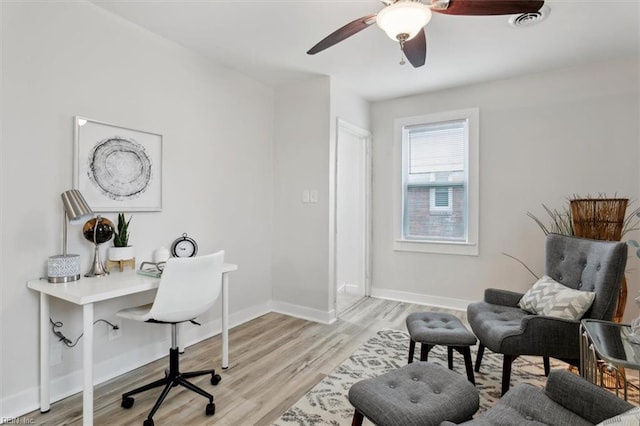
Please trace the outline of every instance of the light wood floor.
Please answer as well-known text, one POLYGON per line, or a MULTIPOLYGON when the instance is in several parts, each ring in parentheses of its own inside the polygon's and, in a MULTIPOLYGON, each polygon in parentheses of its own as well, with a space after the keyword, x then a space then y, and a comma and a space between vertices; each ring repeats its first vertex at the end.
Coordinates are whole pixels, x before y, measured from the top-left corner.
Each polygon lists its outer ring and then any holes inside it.
MULTIPOLYGON (((155 425, 269 425, 378 330, 385 328, 406 330, 404 319, 409 313, 419 311, 443 311, 436 308, 371 298, 367 298, 344 312, 339 320, 329 326, 274 313, 270 313, 232 329, 230 333, 230 364, 228 369, 218 371, 223 381, 217 386, 210 385, 208 375, 193 379, 193 382, 214 394, 217 413, 210 418, 205 415, 206 399, 181 387, 173 388, 154 417, 155 425)), ((134 406, 130 409, 120 408, 121 393, 162 377, 168 361, 163 358, 96 387, 94 395, 94 425, 141 425, 161 391, 152 390, 136 396, 134 406)), ((53 404, 49 413, 42 414, 38 411, 23 416, 35 425, 80 425, 82 421, 82 398, 79 394, 53 404)), ((191 371, 220 366, 220 335, 188 347, 181 359, 181 371, 191 371)), ((463 319, 465 313, 455 312, 463 319)))

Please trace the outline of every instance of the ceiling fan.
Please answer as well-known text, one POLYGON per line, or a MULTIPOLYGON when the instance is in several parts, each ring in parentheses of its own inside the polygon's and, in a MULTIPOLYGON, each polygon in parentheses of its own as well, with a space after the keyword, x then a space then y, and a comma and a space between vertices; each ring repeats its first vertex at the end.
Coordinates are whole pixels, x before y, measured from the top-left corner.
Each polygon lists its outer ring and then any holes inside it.
MULTIPOLYGON (((423 3, 419 0, 381 0, 386 6, 376 14, 369 15, 356 19, 330 34, 310 49, 307 54, 312 55, 316 54, 361 31, 375 23, 393 40, 399 42, 401 50, 412 65, 417 68, 425 64, 426 58, 426 39, 424 28, 431 18, 432 12, 453 15, 505 15, 531 13, 537 12, 544 4, 544 0, 425 0, 428 4, 423 3)), ((400 63, 404 65, 404 58, 400 63)))

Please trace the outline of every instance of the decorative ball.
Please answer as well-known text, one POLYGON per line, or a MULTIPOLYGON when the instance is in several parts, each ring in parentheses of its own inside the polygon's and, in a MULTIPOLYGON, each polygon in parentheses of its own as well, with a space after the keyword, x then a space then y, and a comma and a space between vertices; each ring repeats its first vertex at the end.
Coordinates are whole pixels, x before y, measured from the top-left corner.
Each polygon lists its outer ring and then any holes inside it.
POLYGON ((82 231, 85 238, 89 241, 96 244, 101 244, 107 242, 113 237, 114 231, 114 225, 109 219, 100 217, 89 220, 85 223, 82 231))

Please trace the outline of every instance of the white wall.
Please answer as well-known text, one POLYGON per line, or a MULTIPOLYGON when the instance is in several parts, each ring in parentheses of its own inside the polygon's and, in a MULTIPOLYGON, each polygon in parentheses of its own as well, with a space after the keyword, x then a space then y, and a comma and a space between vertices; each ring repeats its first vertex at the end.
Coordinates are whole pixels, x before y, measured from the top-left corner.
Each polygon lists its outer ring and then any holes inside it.
MULTIPOLYGON (((131 243, 135 246, 137 261, 150 259, 152 251, 186 232, 197 240, 202 254, 225 248, 227 261, 239 264, 240 269, 231 276, 230 305, 232 326, 271 309, 271 256, 273 212, 273 153, 274 90, 218 65, 85 2, 2 2, 1 40, 2 62, 1 197, 0 254, 1 304, 1 372, 0 417, 10 417, 38 408, 38 295, 26 288, 26 280, 45 275, 46 257, 61 252, 61 192, 72 187, 73 115, 80 115, 164 135, 163 212, 133 214, 131 243)), ((107 342, 105 326, 96 325, 96 378, 101 381, 166 353, 167 345, 160 340, 169 338, 164 332, 144 324, 125 323, 120 341, 107 342)), ((52 367, 53 398, 80 390, 81 344, 73 349, 63 349, 63 363, 52 367)), ((64 322, 63 333, 74 339, 81 331, 81 309, 60 301, 52 305, 51 317, 64 322)), ((81 254, 84 272, 89 269, 91 245, 80 237, 80 227, 69 227, 69 251, 81 254)), ((111 319, 117 309, 150 299, 150 294, 97 305, 96 316, 111 319)), ((214 327, 188 330, 191 342, 219 328, 219 305, 203 321, 214 327)))
POLYGON ((330 80, 327 76, 279 88, 276 94, 276 118, 274 143, 275 157, 274 241, 273 258, 273 297, 275 310, 296 314, 302 317, 328 321, 328 245, 327 241, 328 229, 327 207, 328 203, 328 180, 330 92, 330 80), (318 203, 303 203, 302 195, 304 190, 318 191, 318 203))
POLYGON ((273 306, 276 311, 324 322, 330 322, 335 318, 334 305, 334 284, 335 264, 333 250, 334 239, 335 187, 337 121, 338 117, 365 128, 369 127, 369 104, 334 79, 324 76, 278 88, 276 95, 275 154, 274 245, 273 268, 273 306), (318 203, 303 203, 302 196, 305 189, 318 191, 318 203))
MULTIPOLYGON (((373 295, 383 296, 464 308, 468 301, 480 300, 486 287, 500 287, 522 292, 531 285, 533 277, 514 261, 500 254, 505 252, 520 258, 540 274, 543 270, 543 234, 526 214, 527 210, 543 218, 542 204, 559 209, 573 194, 623 196, 638 200, 639 190, 639 72, 638 59, 613 61, 421 95, 374 103, 371 109, 374 135, 374 222, 373 295), (399 252, 392 251, 393 227, 393 123, 396 118, 465 108, 480 107, 480 253, 478 257, 399 252)), ((629 301, 626 318, 634 318, 638 313, 633 301, 640 288, 637 270, 640 259, 629 257, 629 301)))

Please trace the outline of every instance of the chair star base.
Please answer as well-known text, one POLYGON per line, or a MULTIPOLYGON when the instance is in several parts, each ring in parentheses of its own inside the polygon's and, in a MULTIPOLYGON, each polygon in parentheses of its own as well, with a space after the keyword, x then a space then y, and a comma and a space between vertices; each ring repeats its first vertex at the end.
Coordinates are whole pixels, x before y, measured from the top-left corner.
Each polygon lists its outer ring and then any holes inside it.
MULTIPOLYGON (((215 369, 181 373, 179 371, 179 350, 174 342, 170 351, 170 364, 168 372, 165 372, 166 377, 145 385, 123 394, 122 399, 121 406, 127 409, 132 407, 134 403, 132 396, 159 387, 164 386, 163 390, 143 424, 146 426, 154 426, 153 417, 173 387, 182 386, 207 398, 209 402, 206 406, 205 412, 207 416, 211 416, 215 414, 214 396, 185 379, 203 375, 211 375, 211 384, 216 385, 221 381, 221 377, 215 373, 215 369)), ((171 324, 174 330, 177 324, 171 324)))

